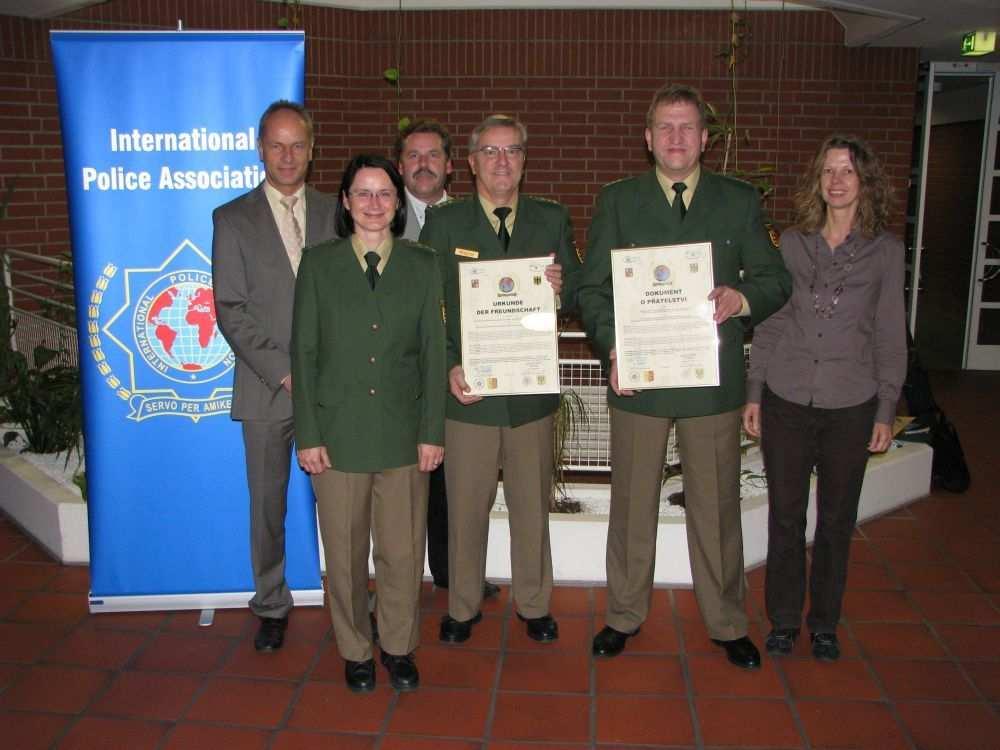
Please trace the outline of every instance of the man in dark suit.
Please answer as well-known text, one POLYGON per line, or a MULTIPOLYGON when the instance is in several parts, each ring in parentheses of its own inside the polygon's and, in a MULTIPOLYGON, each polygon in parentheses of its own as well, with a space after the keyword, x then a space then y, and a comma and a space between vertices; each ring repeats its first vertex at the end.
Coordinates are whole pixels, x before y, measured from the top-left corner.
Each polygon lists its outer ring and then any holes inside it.
POLYGON ((554 256, 545 274, 567 310, 574 306, 578 263, 567 209, 554 202, 519 194, 526 153, 527 130, 516 118, 494 114, 474 129, 470 139, 469 165, 476 178, 476 195, 430 209, 420 240, 438 251, 445 288, 446 324, 450 395, 446 410, 447 482, 448 489, 449 609, 440 626, 440 640, 457 643, 468 639, 473 625, 481 620, 489 515, 497 490, 497 471, 501 466, 511 531, 512 593, 518 615, 526 624, 529 637, 547 643, 558 638, 558 625, 549 612, 552 572, 548 527, 548 510, 552 487, 552 446, 553 416, 559 404, 557 395, 472 396, 462 368, 458 276, 459 262, 520 257, 554 256))
POLYGON ((760 667, 760 653, 747 636, 739 483, 740 462, 739 427, 744 395, 743 321, 754 325, 782 307, 790 292, 790 278, 762 222, 757 191, 748 184, 700 169, 700 157, 707 143, 706 106, 699 92, 689 86, 663 86, 655 95, 647 113, 645 140, 656 167, 647 173, 610 184, 600 194, 590 230, 586 260, 579 291, 581 314, 589 337, 608 371, 612 442, 611 447, 612 481, 607 554, 608 603, 605 628, 594 638, 593 651, 598 656, 617 656, 648 615, 653 577, 660 491, 667 437, 672 424, 676 424, 684 480, 687 535, 696 598, 711 639, 725 649, 729 661, 744 668, 760 667), (711 241, 715 286, 709 297, 714 303, 719 339, 720 386, 699 388, 630 390, 617 380, 610 249, 711 241))
MULTIPOLYGON (((417 240, 423 226, 427 208, 448 201, 446 183, 453 170, 451 155, 451 135, 441 124, 430 120, 418 120, 400 131, 394 145, 393 154, 404 183, 407 209, 403 239, 417 240)), ((427 554, 430 571, 435 585, 446 589, 448 585, 447 501, 444 467, 442 464, 431 472, 429 484, 427 523, 427 554)))
POLYGON ((250 541, 255 593, 248 605, 261 622, 253 645, 259 651, 274 651, 282 646, 292 599, 285 577, 285 514, 293 432, 289 349, 295 276, 304 246, 334 238, 335 200, 304 185, 313 149, 313 122, 308 112, 299 104, 283 100, 272 103, 260 117, 257 145, 267 178, 257 188, 214 210, 213 261, 214 292, 219 327, 236 356, 231 417, 242 423, 250 498, 250 541))
MULTIPOLYGON (((449 199, 446 186, 453 169, 451 154, 452 139, 450 133, 438 122, 431 120, 417 120, 399 132, 394 145, 393 154, 405 186, 407 213, 403 239, 417 240, 424 224, 427 208, 441 204, 449 199)), ((448 524, 447 495, 444 464, 430 474, 427 523, 427 551, 428 563, 435 587, 448 588, 448 524)), ((484 597, 497 596, 500 588, 487 580, 484 584, 484 597)))

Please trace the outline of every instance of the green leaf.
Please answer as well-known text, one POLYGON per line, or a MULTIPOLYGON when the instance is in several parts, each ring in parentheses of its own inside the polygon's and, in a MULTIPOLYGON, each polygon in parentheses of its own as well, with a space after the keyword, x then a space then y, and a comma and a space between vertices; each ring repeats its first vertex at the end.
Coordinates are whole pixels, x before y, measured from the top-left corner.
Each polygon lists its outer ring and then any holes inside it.
POLYGON ((400 72, 398 68, 391 67, 384 70, 383 73, 383 77, 386 81, 397 85, 400 77, 400 72))
POLYGON ((283 28, 287 29, 290 24, 288 17, 281 17, 277 19, 276 25, 280 28, 283 28))
POLYGON ((402 131, 409 127, 411 121, 411 117, 405 116, 400 118, 397 124, 398 131, 402 131))

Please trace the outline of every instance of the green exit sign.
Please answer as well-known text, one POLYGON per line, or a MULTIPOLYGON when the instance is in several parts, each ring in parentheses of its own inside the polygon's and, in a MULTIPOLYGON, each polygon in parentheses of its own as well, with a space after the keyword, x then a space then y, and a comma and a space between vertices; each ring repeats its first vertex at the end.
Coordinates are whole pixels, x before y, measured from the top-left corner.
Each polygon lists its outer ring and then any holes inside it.
POLYGON ((995 50, 996 32, 990 31, 974 31, 963 35, 961 47, 961 54, 965 56, 979 56, 991 53, 995 50))

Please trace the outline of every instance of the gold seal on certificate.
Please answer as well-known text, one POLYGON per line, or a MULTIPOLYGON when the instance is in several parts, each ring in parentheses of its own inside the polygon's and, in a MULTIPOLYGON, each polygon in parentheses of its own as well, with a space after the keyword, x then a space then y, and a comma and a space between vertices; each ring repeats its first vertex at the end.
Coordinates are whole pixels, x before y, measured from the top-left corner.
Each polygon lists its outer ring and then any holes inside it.
POLYGON ((710 242, 682 245, 621 249, 611 250, 615 321, 616 355, 620 388, 640 390, 645 389, 716 386, 720 384, 718 353, 719 342, 717 328, 713 320, 714 304, 707 298, 714 286, 711 246, 710 242))
POLYGON ((463 262, 458 265, 461 315, 462 366, 473 396, 559 393, 557 329, 556 325, 556 297, 543 272, 552 260, 545 257, 463 262))

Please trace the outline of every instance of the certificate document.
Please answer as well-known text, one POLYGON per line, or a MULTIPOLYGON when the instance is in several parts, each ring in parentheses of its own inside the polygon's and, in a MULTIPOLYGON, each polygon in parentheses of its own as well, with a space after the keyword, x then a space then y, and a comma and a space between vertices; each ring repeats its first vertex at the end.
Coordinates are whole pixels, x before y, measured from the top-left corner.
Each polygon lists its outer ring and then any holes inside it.
POLYGON ((556 296, 543 271, 553 261, 546 257, 522 258, 458 263, 461 317, 462 365, 473 395, 497 395, 559 393, 558 346, 556 324, 556 296))
POLYGON ((719 342, 717 328, 713 320, 714 303, 707 298, 714 286, 711 243, 620 249, 611 250, 617 366, 620 388, 643 389, 716 386, 720 383, 718 353, 719 342))

